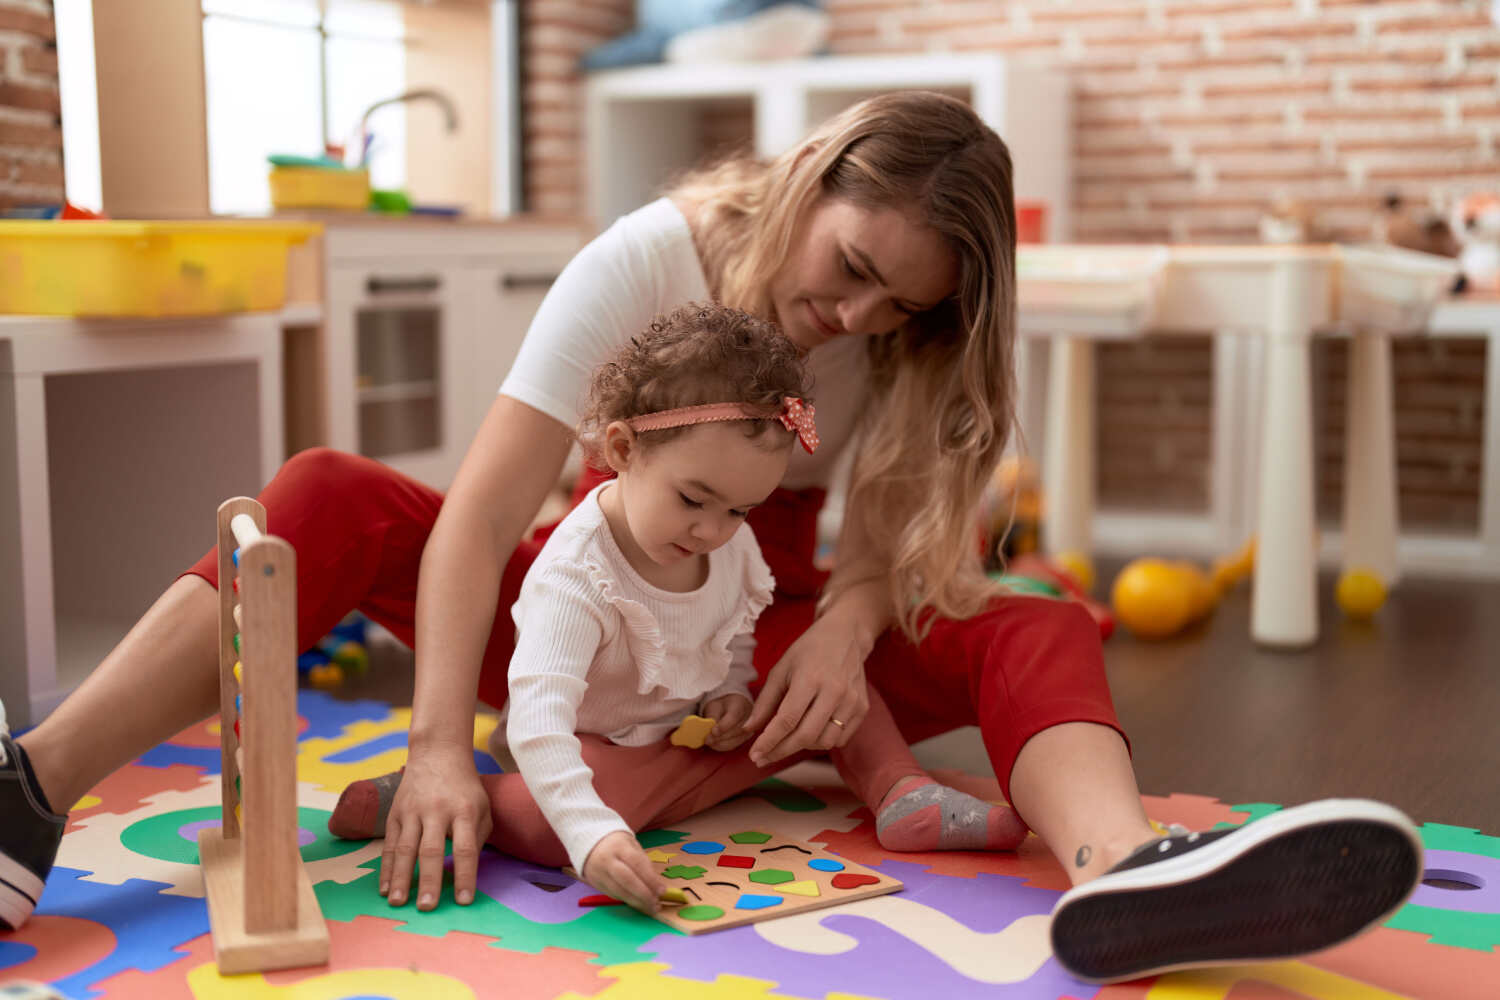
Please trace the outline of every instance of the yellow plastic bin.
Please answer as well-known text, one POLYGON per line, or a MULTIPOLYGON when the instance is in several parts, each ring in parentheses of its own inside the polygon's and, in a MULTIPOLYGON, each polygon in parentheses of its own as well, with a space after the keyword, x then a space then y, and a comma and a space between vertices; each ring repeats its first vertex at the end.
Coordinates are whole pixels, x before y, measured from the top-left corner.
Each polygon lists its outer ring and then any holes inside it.
POLYGON ((318 224, 244 220, 186 221, 53 221, 0 221, 0 313, 81 316, 180 316, 275 310, 284 305, 288 248, 320 232, 318 224))

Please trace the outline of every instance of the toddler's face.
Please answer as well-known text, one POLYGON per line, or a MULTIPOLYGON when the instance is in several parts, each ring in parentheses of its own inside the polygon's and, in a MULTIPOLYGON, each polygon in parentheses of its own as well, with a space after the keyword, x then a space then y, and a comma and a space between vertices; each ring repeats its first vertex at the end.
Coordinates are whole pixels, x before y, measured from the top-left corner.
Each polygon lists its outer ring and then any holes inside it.
POLYGON ((648 557, 659 565, 668 566, 710 551, 726 543, 743 522, 748 511, 769 496, 783 479, 791 453, 791 444, 768 450, 764 437, 755 441, 745 436, 745 425, 736 421, 700 424, 667 442, 634 452, 619 476, 621 502, 631 534, 648 557))

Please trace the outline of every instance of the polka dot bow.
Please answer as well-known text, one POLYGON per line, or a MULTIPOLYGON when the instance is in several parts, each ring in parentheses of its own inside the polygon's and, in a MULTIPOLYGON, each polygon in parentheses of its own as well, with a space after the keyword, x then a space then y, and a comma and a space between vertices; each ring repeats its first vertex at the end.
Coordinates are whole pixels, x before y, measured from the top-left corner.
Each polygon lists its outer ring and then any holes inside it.
POLYGON ((819 437, 815 425, 815 413, 814 406, 795 397, 786 397, 783 403, 782 411, 778 414, 778 418, 787 429, 795 432, 803 448, 811 455, 819 445, 819 437))

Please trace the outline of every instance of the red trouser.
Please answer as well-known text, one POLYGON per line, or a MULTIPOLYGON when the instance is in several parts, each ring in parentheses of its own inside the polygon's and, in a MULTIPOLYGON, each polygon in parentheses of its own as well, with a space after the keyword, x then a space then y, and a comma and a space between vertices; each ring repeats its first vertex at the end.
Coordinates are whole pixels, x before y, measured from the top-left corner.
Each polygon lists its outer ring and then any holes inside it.
MULTIPOLYGON (((995 599, 984 612, 965 620, 938 619, 919 645, 893 628, 880 637, 866 663, 867 678, 884 697, 906 741, 915 742, 964 725, 978 725, 1002 789, 1008 798, 1011 769, 1021 748, 1035 733, 1064 722, 1089 720, 1121 731, 1108 690, 1097 626, 1081 606, 1044 597, 1010 596, 995 599)), ((298 556, 298 649, 311 648, 351 609, 359 610, 414 647, 417 580, 422 551, 443 499, 442 494, 373 460, 326 449, 310 449, 290 458, 258 497, 267 509, 268 531, 289 541, 298 556)), ((777 581, 776 597, 757 622, 755 664, 761 680, 814 618, 817 593, 827 576, 812 566, 823 490, 778 490, 748 518, 777 581)), ((505 569, 479 684, 479 698, 497 708, 507 700, 507 667, 515 639, 510 614, 524 576, 551 529, 543 529, 519 545, 505 569)), ((217 587, 217 559, 212 549, 189 570, 217 587)), ((586 475, 575 493, 575 503, 597 480, 586 475)))

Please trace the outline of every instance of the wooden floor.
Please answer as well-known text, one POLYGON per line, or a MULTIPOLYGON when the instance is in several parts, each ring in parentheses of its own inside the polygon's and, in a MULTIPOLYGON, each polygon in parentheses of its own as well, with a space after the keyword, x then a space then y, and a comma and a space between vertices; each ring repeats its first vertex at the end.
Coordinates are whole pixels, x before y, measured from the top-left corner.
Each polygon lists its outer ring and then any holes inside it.
MULTIPOLYGON (((1315 647, 1294 653, 1262 650, 1250 642, 1248 584, 1228 597, 1211 620, 1174 640, 1146 643, 1119 632, 1106 643, 1106 662, 1119 716, 1130 735, 1140 788, 1148 794, 1189 793, 1213 796, 1227 803, 1262 801, 1289 804, 1330 796, 1366 796, 1396 804, 1419 822, 1438 821, 1500 835, 1500 582, 1407 578, 1371 626, 1344 622, 1332 598, 1333 577, 1321 579, 1321 635, 1315 647)), ((369 676, 342 689, 341 697, 379 697, 398 705, 411 703, 410 654, 378 649, 369 676)), ((987 773, 990 769, 976 730, 964 729, 918 746, 918 756, 927 764, 987 773)))

